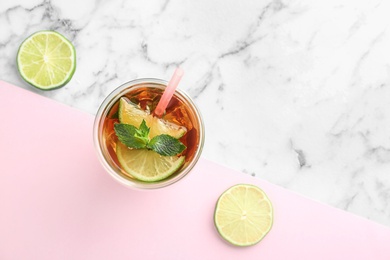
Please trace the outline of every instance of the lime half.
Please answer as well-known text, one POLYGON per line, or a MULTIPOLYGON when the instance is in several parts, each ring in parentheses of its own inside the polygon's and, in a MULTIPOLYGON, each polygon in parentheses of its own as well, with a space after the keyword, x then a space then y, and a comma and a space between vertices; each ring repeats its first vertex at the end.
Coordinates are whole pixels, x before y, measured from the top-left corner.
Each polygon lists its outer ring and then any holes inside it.
POLYGON ((17 63, 18 69, 23 79, 30 84, 35 87, 42 90, 49 90, 61 87, 62 86, 69 82, 73 75, 76 67, 76 54, 75 49, 71 42, 57 32, 53 31, 39 31, 26 38, 19 48, 17 56, 17 63))
POLYGON ((147 182, 152 182, 159 181, 166 178, 170 176, 175 172, 183 165, 185 158, 184 156, 162 156, 155 152, 151 150, 145 149, 131 149, 126 146, 119 141, 118 140, 116 148, 116 152, 119 162, 125 171, 136 179, 147 182))
POLYGON ((119 119, 121 123, 133 125, 138 128, 144 119, 147 125, 150 129, 149 137, 152 138, 157 135, 166 134, 178 139, 184 135, 187 130, 184 126, 180 126, 162 119, 155 117, 148 112, 143 110, 133 103, 126 98, 121 97, 119 107, 119 119))
POLYGON ((216 205, 214 217, 215 226, 222 237, 229 242, 238 246, 248 246, 253 245, 261 241, 271 228, 273 223, 273 210, 271 202, 263 191, 259 188, 255 186, 246 184, 239 184, 228 189, 221 195, 216 205))

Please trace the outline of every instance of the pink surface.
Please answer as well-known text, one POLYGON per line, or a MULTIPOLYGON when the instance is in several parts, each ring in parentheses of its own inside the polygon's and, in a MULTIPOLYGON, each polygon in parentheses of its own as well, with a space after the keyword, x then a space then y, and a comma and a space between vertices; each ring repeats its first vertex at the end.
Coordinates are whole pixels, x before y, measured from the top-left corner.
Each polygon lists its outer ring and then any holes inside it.
POLYGON ((272 184, 232 170, 204 159, 200 160, 192 173, 182 181, 164 189, 152 191, 135 191, 122 186, 114 181, 101 167, 95 154, 92 139, 93 116, 0 81, 0 116, 1 120, 0 135, 0 259, 298 259, 390 259, 390 229, 359 217, 310 200, 272 184), (263 241, 252 247, 240 248, 229 245, 220 238, 213 225, 213 212, 216 201, 223 191, 236 183, 250 183, 261 187, 273 202, 275 215, 273 228, 263 241))

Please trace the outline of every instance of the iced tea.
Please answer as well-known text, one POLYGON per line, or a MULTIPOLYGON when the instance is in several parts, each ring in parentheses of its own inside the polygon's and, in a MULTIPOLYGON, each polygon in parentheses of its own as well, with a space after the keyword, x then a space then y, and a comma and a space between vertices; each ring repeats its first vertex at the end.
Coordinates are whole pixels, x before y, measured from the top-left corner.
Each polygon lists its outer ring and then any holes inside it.
POLYGON ((114 125, 119 122, 118 113, 119 101, 121 97, 125 97, 140 108, 148 111, 152 114, 159 101, 167 83, 165 81, 154 79, 141 79, 124 84, 108 96, 99 109, 95 121, 95 132, 94 134, 95 142, 101 161, 110 174, 120 182, 129 186, 143 188, 156 188, 165 186, 175 182, 180 179, 188 173, 198 160, 203 146, 204 138, 204 129, 202 120, 198 110, 190 98, 180 90, 177 90, 168 105, 162 119, 168 122, 185 127, 187 131, 179 140, 187 147, 179 156, 185 156, 184 163, 177 171, 167 178, 157 182, 150 183, 141 181, 134 177, 121 167, 117 155, 117 150, 118 138, 114 130, 114 125))

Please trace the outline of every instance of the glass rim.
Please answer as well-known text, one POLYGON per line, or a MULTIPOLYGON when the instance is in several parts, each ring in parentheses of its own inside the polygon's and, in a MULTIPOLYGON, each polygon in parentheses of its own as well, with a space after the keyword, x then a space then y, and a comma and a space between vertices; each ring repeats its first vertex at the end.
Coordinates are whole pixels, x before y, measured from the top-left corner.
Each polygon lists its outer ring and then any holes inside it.
POLYGON ((128 92, 136 86, 142 84, 153 84, 167 86, 168 82, 164 80, 155 78, 141 78, 129 81, 122 84, 107 95, 100 105, 95 116, 93 127, 93 140, 96 153, 100 162, 108 173, 117 181, 127 187, 143 190, 150 190, 165 187, 177 182, 188 174, 196 164, 200 157, 204 145, 205 135, 204 124, 202 116, 198 108, 186 92, 177 88, 174 95, 175 95, 182 99, 193 112, 199 126, 199 143, 193 158, 184 169, 180 170, 179 174, 171 178, 156 182, 151 182, 133 181, 120 175, 108 162, 103 152, 103 146, 100 141, 102 127, 102 119, 107 113, 119 98, 128 92))

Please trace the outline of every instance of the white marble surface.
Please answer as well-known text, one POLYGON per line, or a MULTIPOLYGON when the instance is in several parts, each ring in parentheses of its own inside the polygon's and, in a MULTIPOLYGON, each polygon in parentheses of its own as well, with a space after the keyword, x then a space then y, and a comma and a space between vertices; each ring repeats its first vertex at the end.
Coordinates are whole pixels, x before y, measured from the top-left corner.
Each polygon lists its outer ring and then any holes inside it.
POLYGON ((154 77, 168 79, 178 64, 187 72, 180 86, 196 100, 204 116, 207 136, 203 156, 254 176, 265 179, 314 199, 359 215, 390 227, 390 1, 331 0, 273 1, 257 0, 245 1, 223 0, 178 1, 168 0, 145 1, 95 0, 78 1, 44 0, 0 0, 0 79, 7 81, 93 114, 104 97, 117 86, 126 81, 141 77, 154 77), (17 49, 22 40, 35 31, 53 28, 68 37, 76 46, 78 67, 72 81, 63 88, 50 92, 34 90, 20 79, 15 64, 17 49))

